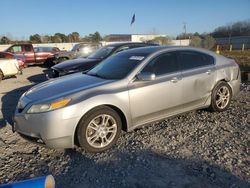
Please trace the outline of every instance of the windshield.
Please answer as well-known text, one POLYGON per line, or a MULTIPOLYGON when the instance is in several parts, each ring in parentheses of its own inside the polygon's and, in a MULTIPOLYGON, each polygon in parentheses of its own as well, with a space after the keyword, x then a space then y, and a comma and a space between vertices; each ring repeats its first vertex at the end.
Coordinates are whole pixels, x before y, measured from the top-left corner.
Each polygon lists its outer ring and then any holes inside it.
POLYGON ((146 58, 146 55, 144 54, 130 54, 124 53, 126 54, 119 54, 111 57, 103 61, 103 62, 99 64, 87 73, 89 75, 91 75, 99 77, 106 79, 117 80, 125 78, 130 72, 146 58))
POLYGON ((110 55, 110 54, 114 48, 115 47, 107 46, 105 47, 103 47, 99 49, 93 53, 88 56, 88 58, 93 59, 101 59, 105 58, 110 55))
POLYGON ((80 44, 75 44, 71 50, 72 51, 77 51, 78 48, 79 50, 80 44))

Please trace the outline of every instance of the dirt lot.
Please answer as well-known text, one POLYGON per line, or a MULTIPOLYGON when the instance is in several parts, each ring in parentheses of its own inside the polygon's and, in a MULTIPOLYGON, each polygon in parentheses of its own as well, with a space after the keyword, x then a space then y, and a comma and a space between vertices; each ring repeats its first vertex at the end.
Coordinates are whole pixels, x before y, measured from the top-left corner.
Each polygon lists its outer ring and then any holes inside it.
POLYGON ((228 111, 221 113, 211 113, 204 110, 192 112, 156 123, 130 133, 123 134, 119 140, 115 147, 106 152, 99 154, 90 154, 86 153, 80 149, 64 150, 53 150, 27 142, 11 131, 11 117, 18 99, 21 94, 28 89, 31 85, 45 80, 44 68, 38 67, 30 67, 25 69, 23 75, 18 75, 17 78, 11 78, 3 80, 0 84, 0 184, 50 174, 54 175, 56 179, 57 187, 61 188, 78 187, 229 187, 233 188, 238 187, 250 187, 250 84, 243 84, 241 93, 234 100, 228 111))

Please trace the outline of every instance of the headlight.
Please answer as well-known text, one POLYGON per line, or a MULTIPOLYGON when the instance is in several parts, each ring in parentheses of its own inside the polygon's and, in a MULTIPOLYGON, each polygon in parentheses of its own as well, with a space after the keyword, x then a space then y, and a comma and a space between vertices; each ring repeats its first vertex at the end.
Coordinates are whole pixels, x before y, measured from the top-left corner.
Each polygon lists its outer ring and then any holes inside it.
POLYGON ((37 113, 50 111, 56 109, 61 108, 65 106, 69 103, 71 99, 60 99, 62 100, 57 100, 57 101, 46 104, 36 104, 31 106, 27 112, 28 113, 37 113))

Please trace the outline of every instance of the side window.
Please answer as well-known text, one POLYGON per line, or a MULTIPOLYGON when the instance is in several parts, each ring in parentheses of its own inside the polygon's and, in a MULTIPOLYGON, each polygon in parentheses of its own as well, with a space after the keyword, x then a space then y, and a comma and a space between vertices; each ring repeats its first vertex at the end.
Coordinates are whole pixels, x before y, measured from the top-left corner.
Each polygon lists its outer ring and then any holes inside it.
POLYGON ((143 72, 149 72, 153 73, 157 76, 163 75, 168 73, 172 73, 178 71, 178 66, 176 58, 176 54, 172 52, 168 52, 170 53, 166 53, 162 54, 155 58, 151 61, 146 66, 142 71, 143 72))
POLYGON ((22 52, 22 50, 21 46, 14 46, 12 47, 8 50, 8 51, 12 53, 22 52))
POLYGON ((182 70, 186 70, 200 67, 205 66, 212 65, 214 64, 214 60, 212 56, 204 54, 199 52, 191 51, 182 51, 180 52, 179 53, 179 57, 180 65, 182 70))
POLYGON ((32 50, 31 46, 27 45, 25 45, 24 48, 25 52, 32 52, 32 50))

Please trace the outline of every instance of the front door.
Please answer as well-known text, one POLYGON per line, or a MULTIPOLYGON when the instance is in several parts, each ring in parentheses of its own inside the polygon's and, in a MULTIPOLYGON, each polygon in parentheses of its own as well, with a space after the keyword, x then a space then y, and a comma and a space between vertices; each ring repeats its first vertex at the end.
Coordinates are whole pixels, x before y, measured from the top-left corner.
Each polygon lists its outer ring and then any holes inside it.
POLYGON ((129 95, 132 121, 135 126, 166 117, 168 115, 172 114, 177 111, 180 104, 180 99, 182 91, 182 86, 181 75, 177 64, 176 55, 174 52, 168 52, 158 55, 154 58, 142 69, 141 73, 145 72, 149 73, 153 73, 157 76, 155 80, 147 81, 141 81, 136 79, 129 84, 129 95))

